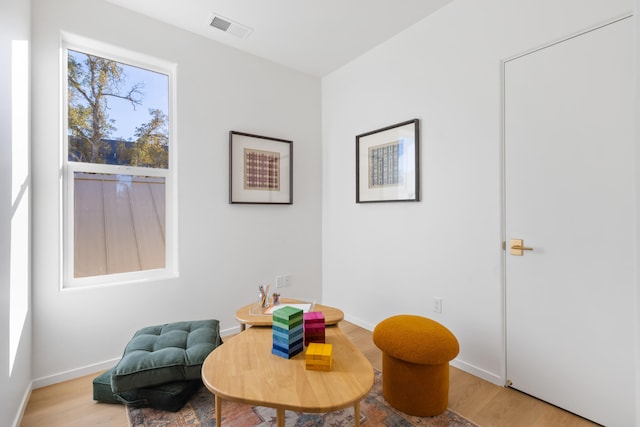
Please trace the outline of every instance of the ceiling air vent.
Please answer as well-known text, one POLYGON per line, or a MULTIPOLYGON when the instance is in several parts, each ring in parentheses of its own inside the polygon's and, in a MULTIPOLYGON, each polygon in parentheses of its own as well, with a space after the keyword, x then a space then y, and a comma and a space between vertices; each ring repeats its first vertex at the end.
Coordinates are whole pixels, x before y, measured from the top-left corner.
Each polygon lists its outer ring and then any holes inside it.
POLYGON ((250 34, 253 30, 251 28, 233 21, 218 14, 214 14, 210 21, 210 26, 235 36, 239 38, 246 39, 250 34))

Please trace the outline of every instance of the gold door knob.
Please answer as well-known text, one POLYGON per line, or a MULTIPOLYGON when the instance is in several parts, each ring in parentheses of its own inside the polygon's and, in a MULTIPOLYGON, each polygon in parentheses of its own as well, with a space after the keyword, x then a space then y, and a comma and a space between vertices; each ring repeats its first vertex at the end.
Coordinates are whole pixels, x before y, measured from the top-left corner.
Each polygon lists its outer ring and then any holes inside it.
POLYGON ((533 248, 529 247, 525 247, 522 239, 511 239, 510 242, 510 254, 516 256, 523 256, 525 250, 526 251, 533 251, 533 248))

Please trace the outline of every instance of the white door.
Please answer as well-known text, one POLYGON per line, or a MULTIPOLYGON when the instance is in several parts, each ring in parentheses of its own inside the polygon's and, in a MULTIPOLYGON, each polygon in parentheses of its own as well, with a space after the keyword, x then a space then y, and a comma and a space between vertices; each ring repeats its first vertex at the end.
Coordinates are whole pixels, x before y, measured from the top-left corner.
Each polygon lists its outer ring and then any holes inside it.
POLYGON ((607 426, 634 426, 634 256, 633 110, 632 19, 627 18, 508 61, 504 65, 505 160, 506 307, 507 378, 515 388, 607 426), (510 255, 510 239, 522 239, 524 248, 522 256, 510 255))

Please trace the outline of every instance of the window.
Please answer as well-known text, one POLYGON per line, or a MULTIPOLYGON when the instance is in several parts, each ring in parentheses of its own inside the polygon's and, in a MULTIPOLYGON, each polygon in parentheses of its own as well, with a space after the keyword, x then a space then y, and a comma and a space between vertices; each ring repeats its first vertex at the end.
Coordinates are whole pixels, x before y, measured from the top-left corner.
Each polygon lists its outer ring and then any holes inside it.
POLYGON ((174 203, 175 193, 174 140, 172 136, 171 94, 173 67, 153 60, 141 62, 121 58, 138 58, 142 56, 107 47, 87 48, 97 43, 74 43, 65 39, 64 56, 65 81, 63 157, 64 173, 64 288, 175 276, 175 226, 174 203))

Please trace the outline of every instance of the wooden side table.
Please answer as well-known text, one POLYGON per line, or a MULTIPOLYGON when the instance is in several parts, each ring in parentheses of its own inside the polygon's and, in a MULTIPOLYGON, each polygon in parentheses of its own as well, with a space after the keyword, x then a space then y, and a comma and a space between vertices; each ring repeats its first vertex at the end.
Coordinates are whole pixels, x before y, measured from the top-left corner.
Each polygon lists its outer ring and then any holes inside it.
MULTIPOLYGON (((261 310, 258 306, 258 303, 253 303, 240 308, 235 313, 236 320, 240 323, 241 332, 245 330, 247 325, 254 326, 272 326, 272 314, 262 314, 267 308, 261 310)), ((339 309, 315 303, 313 311, 318 311, 323 313, 325 318, 325 325, 329 326, 337 324, 344 319, 344 313, 339 309)), ((304 303, 304 301, 289 298, 281 299, 281 305, 285 305, 288 303, 304 303)))

